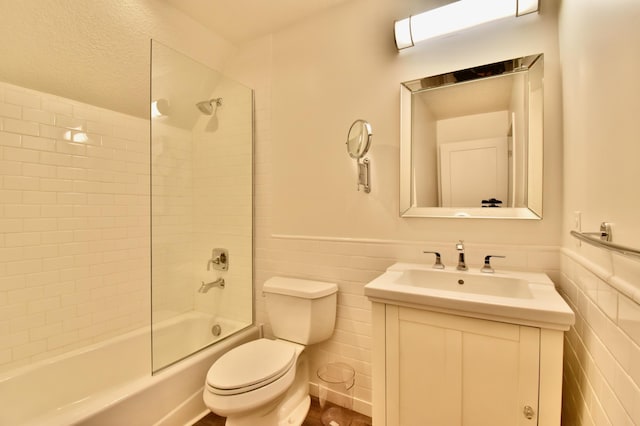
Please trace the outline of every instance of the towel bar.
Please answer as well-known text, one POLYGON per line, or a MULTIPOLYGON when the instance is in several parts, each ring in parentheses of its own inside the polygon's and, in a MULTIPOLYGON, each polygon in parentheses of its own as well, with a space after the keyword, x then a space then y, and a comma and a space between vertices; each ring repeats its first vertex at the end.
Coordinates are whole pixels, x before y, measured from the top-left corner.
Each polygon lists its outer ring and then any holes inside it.
POLYGON ((574 237, 589 244, 625 255, 627 256, 640 258, 640 250, 617 244, 611 242, 611 227, 609 223, 603 222, 600 227, 600 232, 580 232, 573 230, 569 233, 574 237), (598 238, 594 236, 600 236, 598 238))

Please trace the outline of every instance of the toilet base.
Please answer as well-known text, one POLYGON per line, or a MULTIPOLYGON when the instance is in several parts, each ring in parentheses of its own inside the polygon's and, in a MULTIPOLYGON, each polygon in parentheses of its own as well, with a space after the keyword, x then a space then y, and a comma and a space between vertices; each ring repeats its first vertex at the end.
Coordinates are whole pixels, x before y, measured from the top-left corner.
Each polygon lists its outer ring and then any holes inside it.
POLYGON ((298 426, 303 423, 309 411, 310 407, 311 399, 308 395, 294 410, 288 418, 287 422, 284 422, 283 425, 288 425, 290 424, 298 426))
POLYGON ((279 418, 277 410, 273 410, 263 416, 258 417, 254 415, 243 417, 235 417, 227 418, 224 426, 300 426, 304 421, 310 409, 310 397, 308 396, 300 401, 298 405, 292 410, 286 418, 279 418))

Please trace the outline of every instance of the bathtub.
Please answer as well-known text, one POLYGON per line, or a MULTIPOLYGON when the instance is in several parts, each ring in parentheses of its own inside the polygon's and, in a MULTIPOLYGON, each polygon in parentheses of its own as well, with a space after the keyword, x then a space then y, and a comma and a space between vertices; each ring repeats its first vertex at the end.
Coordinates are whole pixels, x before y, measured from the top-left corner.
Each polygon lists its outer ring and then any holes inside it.
MULTIPOLYGON (((150 364, 151 354, 149 329, 134 331, 110 340, 8 372, 0 377, 0 425, 25 426, 111 425, 164 426, 188 424, 207 410, 201 399, 206 371, 216 359, 231 348, 259 337, 259 329, 254 326, 248 326, 189 357, 166 368, 152 376, 150 364)), ((185 315, 179 321, 173 320, 167 325, 174 330, 165 332, 165 337, 176 333, 190 333, 194 319, 194 315, 185 315)))
POLYGON ((228 336, 245 327, 246 323, 209 315, 196 311, 192 311, 161 322, 159 326, 154 326, 152 346, 153 350, 153 370, 157 371, 198 351, 211 344, 212 340, 216 341, 228 336), (220 336, 215 336, 211 331, 216 324, 219 328, 220 336))

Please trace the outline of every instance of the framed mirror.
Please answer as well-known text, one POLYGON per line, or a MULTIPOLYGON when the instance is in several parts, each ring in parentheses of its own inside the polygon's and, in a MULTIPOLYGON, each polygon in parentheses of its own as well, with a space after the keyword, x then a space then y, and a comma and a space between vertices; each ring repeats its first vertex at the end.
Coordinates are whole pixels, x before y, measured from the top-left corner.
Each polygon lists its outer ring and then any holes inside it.
POLYGON ((401 83, 400 205, 400 216, 405 217, 442 217, 542 219, 543 133, 543 54, 537 54, 428 77, 401 83))

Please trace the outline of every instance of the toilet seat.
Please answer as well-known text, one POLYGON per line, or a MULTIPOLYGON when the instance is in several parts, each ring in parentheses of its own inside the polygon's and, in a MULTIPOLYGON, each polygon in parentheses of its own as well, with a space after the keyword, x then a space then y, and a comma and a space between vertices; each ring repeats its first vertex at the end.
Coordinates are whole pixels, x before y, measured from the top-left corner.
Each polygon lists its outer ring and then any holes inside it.
POLYGON ((206 388, 215 395, 236 395, 248 392, 269 385, 282 377, 295 366, 296 358, 296 349, 290 343, 262 338, 257 340, 246 343, 233 349, 222 356, 212 365, 207 374, 206 381, 206 388))

